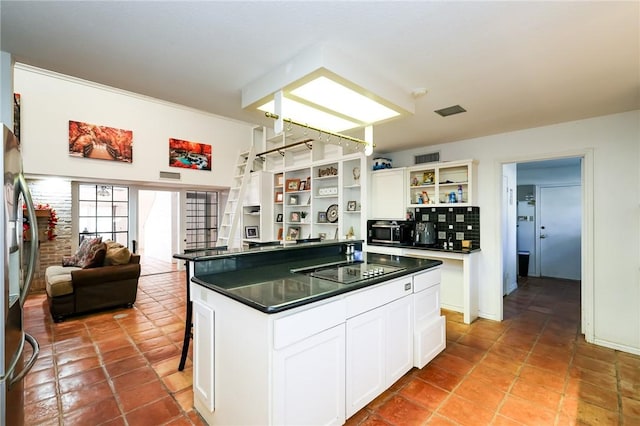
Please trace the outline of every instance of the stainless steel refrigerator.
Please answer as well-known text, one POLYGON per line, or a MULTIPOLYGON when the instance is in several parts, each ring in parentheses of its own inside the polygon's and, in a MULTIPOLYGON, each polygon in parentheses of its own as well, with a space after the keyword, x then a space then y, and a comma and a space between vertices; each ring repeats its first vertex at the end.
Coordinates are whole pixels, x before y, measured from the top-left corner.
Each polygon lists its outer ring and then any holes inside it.
POLYGON ((27 209, 32 235, 37 236, 36 214, 27 183, 23 174, 20 142, 7 127, 3 126, 4 157, 2 173, 4 177, 4 187, 2 192, 3 244, 3 261, 1 267, 4 278, 2 286, 3 301, 0 305, 1 320, 0 333, 0 406, 1 412, 0 425, 24 425, 24 378, 37 359, 39 348, 37 341, 23 330, 23 307, 34 272, 34 266, 37 256, 37 237, 29 244, 23 243, 23 208, 27 209), (30 353, 29 359, 25 360, 25 353, 30 353), (27 343, 32 346, 31 351, 26 347, 27 343))

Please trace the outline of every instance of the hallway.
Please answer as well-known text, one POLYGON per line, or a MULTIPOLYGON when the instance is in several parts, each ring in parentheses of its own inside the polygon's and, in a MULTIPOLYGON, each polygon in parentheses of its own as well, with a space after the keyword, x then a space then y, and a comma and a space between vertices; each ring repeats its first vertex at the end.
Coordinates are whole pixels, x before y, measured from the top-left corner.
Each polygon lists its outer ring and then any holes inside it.
MULTIPOLYGON (((576 424, 599 425, 640 424, 640 357, 588 344, 579 333, 580 288, 578 282, 530 278, 504 300, 505 320, 500 323, 481 319, 467 326, 458 313, 447 312, 447 348, 425 368, 411 370, 387 391, 346 422, 349 426, 398 425, 571 425, 576 424)), ((40 341, 42 355, 26 379, 25 408, 27 425, 202 425, 202 421, 193 409, 192 368, 190 359, 184 372, 177 371, 183 333, 185 309, 184 272, 141 276, 136 306, 132 309, 115 310, 71 319, 57 325, 50 320, 44 294, 29 296, 25 312, 26 329, 40 341)))

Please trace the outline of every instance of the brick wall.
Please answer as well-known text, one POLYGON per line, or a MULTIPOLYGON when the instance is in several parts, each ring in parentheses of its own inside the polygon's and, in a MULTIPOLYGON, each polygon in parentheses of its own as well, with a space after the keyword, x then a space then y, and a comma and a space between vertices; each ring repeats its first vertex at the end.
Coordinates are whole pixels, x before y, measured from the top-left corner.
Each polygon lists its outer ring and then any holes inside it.
POLYGON ((58 222, 55 231, 56 237, 49 242, 46 233, 48 218, 44 217, 38 218, 39 238, 40 243, 39 258, 37 263, 31 288, 31 292, 42 292, 45 288, 44 276, 46 268, 51 265, 60 265, 62 256, 71 255, 71 182, 58 180, 54 181, 48 180, 28 180, 34 204, 48 204, 57 212, 58 222))

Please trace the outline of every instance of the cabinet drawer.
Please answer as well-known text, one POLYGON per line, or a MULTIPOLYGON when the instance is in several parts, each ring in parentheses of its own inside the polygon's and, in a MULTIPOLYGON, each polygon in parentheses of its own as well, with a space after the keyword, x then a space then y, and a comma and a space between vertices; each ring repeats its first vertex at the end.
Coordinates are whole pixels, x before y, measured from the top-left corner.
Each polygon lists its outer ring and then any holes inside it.
POLYGON ((344 300, 339 300, 322 305, 274 320, 274 348, 278 349, 282 348, 311 336, 345 322, 345 305, 344 300))
POLYGON ((439 267, 436 269, 432 269, 428 271, 415 275, 413 279, 414 287, 414 292, 419 292, 438 284, 441 282, 441 272, 439 267))
POLYGON ((416 327, 428 323, 432 321, 440 316, 440 285, 436 285, 414 295, 414 311, 415 321, 414 323, 416 327))
POLYGON ((349 295, 345 298, 346 302, 346 315, 348 319, 362 313, 389 303, 406 295, 412 293, 413 286, 411 276, 407 276, 390 281, 374 287, 364 289, 349 295))
POLYGON ((414 366, 418 368, 422 368, 440 353, 446 346, 446 321, 444 316, 442 316, 424 327, 416 327, 414 335, 414 366))

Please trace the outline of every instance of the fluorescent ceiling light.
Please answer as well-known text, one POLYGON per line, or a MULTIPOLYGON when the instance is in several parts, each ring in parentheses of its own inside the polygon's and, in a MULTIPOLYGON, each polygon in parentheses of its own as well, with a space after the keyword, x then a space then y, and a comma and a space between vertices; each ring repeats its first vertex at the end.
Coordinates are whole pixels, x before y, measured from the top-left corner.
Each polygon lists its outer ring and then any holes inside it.
POLYGON ((330 110, 335 111, 344 116, 350 117, 364 124, 370 124, 398 116, 400 113, 389 108, 376 101, 330 79, 324 76, 321 76, 291 91, 291 94, 312 104, 315 104, 330 110))
MULTIPOLYGON (((282 104, 282 110, 281 115, 285 118, 289 118, 297 121, 335 132, 343 131, 361 126, 360 123, 347 120, 340 117, 314 108, 285 97, 283 97, 282 104)), ((258 107, 259 110, 276 114, 278 113, 274 111, 274 101, 272 100, 258 107)))
POLYGON ((381 78, 360 63, 354 63, 354 58, 339 51, 329 44, 323 43, 304 50, 272 70, 242 88, 242 108, 266 110, 283 118, 336 132, 372 125, 384 121, 412 114, 415 108, 415 99, 403 89, 385 79, 381 78), (278 112, 273 110, 275 103, 280 104, 278 112), (283 102, 274 102, 275 96, 283 102))

